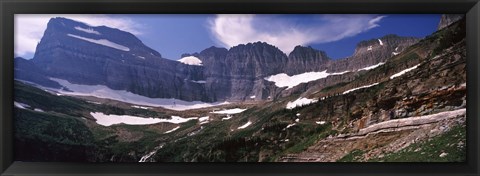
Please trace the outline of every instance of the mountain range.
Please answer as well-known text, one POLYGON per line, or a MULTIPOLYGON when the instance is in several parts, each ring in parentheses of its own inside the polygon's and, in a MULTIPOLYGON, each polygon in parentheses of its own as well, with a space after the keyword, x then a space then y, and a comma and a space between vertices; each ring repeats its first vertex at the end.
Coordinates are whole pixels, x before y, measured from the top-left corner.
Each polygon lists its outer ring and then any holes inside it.
MULTIPOLYGON (((114 90, 125 90, 140 95, 152 98, 173 98, 188 101, 201 101, 205 102, 228 101, 262 100, 280 97, 305 91, 308 87, 296 85, 296 89, 287 90, 283 87, 275 86, 275 82, 267 81, 267 77, 284 73, 291 76, 309 72, 323 72, 332 73, 349 72, 345 75, 353 75, 357 70, 384 62, 389 58, 398 54, 408 47, 418 42, 419 38, 409 37, 402 37, 392 34, 376 39, 359 42, 353 55, 347 58, 334 60, 328 57, 327 53, 306 46, 296 46, 292 52, 287 55, 276 47, 264 42, 258 42, 238 45, 229 49, 213 47, 208 48, 198 53, 184 54, 183 58, 188 57, 202 64, 194 64, 166 59, 162 57, 160 53, 148 47, 132 34, 127 32, 105 26, 93 27, 83 23, 60 17, 53 18, 49 21, 43 37, 37 47, 34 57, 30 60, 17 57, 19 64, 15 64, 15 70, 19 70, 16 78, 32 82, 49 87, 62 87, 47 78, 55 78, 62 79, 74 84, 87 85, 104 85, 114 90)), ((325 87, 335 84, 343 80, 326 81, 325 87)))

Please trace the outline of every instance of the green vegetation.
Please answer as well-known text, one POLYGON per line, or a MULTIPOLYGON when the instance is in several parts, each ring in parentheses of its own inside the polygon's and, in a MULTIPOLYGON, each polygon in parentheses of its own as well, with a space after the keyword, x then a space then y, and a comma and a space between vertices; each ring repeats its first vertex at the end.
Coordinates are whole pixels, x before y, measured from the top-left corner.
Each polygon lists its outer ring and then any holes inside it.
POLYGON ((45 114, 47 113, 37 112, 30 110, 16 109, 14 113, 15 115, 14 122, 15 126, 15 155, 17 160, 34 161, 47 161, 51 160, 60 161, 86 161, 93 157, 94 143, 93 135, 85 125, 79 120, 69 116, 63 115, 45 114))
POLYGON ((458 125, 454 127, 445 133, 428 140, 415 143, 395 153, 387 154, 382 158, 375 158, 368 161, 372 162, 438 162, 466 162, 466 130, 465 126, 458 125))
POLYGON ((343 82, 330 86, 326 87, 321 90, 321 92, 327 92, 331 90, 335 90, 336 89, 344 86, 348 84, 348 82, 343 82))
POLYGON ((307 125, 300 125, 296 127, 295 126, 291 127, 294 128, 291 130, 308 129, 313 129, 305 132, 307 133, 302 132, 299 134, 304 134, 304 136, 300 136, 300 141, 295 141, 295 145, 287 149, 286 149, 284 153, 297 153, 301 152, 305 150, 310 146, 311 146, 316 142, 321 139, 323 139, 329 136, 329 135, 333 135, 337 133, 335 130, 331 130, 331 124, 328 124, 324 125, 319 125, 321 126, 315 125, 318 127, 311 127, 314 125, 309 125, 310 127, 305 126, 307 125))
POLYGON ((336 162, 357 162, 361 161, 362 157, 365 152, 361 150, 356 149, 352 151, 348 154, 343 157, 336 162))

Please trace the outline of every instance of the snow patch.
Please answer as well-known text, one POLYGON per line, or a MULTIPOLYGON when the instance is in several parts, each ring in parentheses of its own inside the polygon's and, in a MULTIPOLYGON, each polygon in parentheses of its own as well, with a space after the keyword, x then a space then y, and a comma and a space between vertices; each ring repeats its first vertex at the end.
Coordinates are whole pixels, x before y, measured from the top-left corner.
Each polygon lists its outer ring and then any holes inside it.
POLYGON ((44 110, 37 108, 35 108, 34 111, 41 112, 46 112, 44 110))
POLYGON ((255 99, 257 97, 254 95, 249 97, 252 99, 255 99))
POLYGON ((196 80, 192 80, 190 81, 196 83, 200 84, 204 84, 207 82, 205 80, 201 80, 195 81, 196 80))
POLYGON ((401 53, 393 52, 391 53, 395 56, 401 53))
POLYGON ((67 88, 73 92, 61 90, 54 90, 66 95, 87 96, 92 96, 100 98, 110 99, 129 103, 139 105, 156 107, 160 107, 172 110, 182 111, 185 110, 202 108, 216 106, 220 105, 229 104, 228 102, 204 103, 206 102, 194 101, 190 102, 171 98, 170 99, 162 98, 151 98, 139 95, 123 90, 113 90, 105 86, 101 85, 86 85, 72 84, 65 80, 53 78, 49 79, 55 81, 61 85, 67 88))
POLYGON ((314 122, 319 125, 323 125, 327 123, 324 121, 316 121, 318 122, 314 122))
POLYGON ((205 128, 202 126, 201 125, 200 129, 197 130, 187 134, 187 136, 192 136, 197 134, 203 130, 205 128))
POLYGON ((242 112, 248 109, 233 108, 235 109, 230 109, 219 111, 214 111, 210 113, 221 114, 237 114, 242 112))
POLYGON ((292 102, 288 102, 286 108, 287 109, 294 109, 294 108, 303 106, 308 105, 314 103, 315 103, 319 100, 314 99, 302 98, 302 97, 292 102))
POLYGON ((373 83, 375 84, 367 85, 351 89, 344 92, 343 93, 343 94, 347 94, 354 91, 361 89, 367 88, 380 84, 378 83, 373 83))
POLYGON ((75 29, 80 31, 92 34, 101 35, 99 32, 94 30, 95 29, 90 28, 86 29, 88 28, 84 28, 77 26, 76 25, 75 29))
POLYGON ((142 158, 138 161, 141 162, 146 162, 146 160, 150 158, 152 156, 157 153, 157 151, 161 149, 161 147, 162 149, 164 144, 162 144, 154 148, 154 150, 147 154, 141 157, 142 158))
POLYGON ((200 124, 204 124, 209 122, 209 116, 204 116, 206 117, 201 117, 198 119, 200 123, 200 124))
POLYGON ((25 109, 30 108, 30 106, 26 104, 14 101, 14 106, 21 109, 25 109))
POLYGON ((372 50, 372 46, 368 46, 367 49, 367 51, 371 51, 372 50))
POLYGON ((247 127, 253 123, 250 121, 247 122, 247 123, 237 128, 238 129, 243 129, 247 127))
POLYGON ((90 114, 96 119, 96 123, 103 126, 110 126, 116 124, 122 124, 133 125, 146 125, 160 123, 164 122, 165 123, 172 123, 177 124, 184 123, 188 121, 197 119, 199 119, 194 117, 192 118, 184 118, 177 116, 171 116, 171 119, 149 118, 140 117, 127 115, 107 115, 100 112, 91 112, 90 114))
POLYGON ((189 65, 193 65, 202 66, 202 61, 198 58, 194 56, 186 56, 188 57, 184 57, 179 60, 178 61, 185 64, 189 65))
POLYGON ((164 134, 167 134, 175 131, 179 129, 181 127, 179 126, 176 127, 168 131, 164 132, 164 134))
POLYGON ((129 48, 124 46, 110 41, 105 39, 93 39, 79 36, 71 34, 67 34, 68 36, 79 39, 93 43, 105 46, 119 50, 126 51, 130 51, 130 49, 129 48))
POLYGON ((151 107, 140 106, 134 105, 132 106, 131 107, 139 109, 143 109, 148 110, 146 109, 151 109, 151 107))
POLYGON ((295 122, 298 122, 296 123, 300 122, 300 120, 298 117, 296 120, 295 118, 295 122))
POLYGON ((302 83, 305 83, 313 81, 320 79, 325 78, 332 75, 339 75, 347 73, 348 71, 336 73, 327 73, 327 70, 320 72, 308 72, 296 75, 290 76, 284 73, 282 73, 263 78, 269 82, 274 82, 277 87, 287 87, 287 89, 293 88, 294 87, 302 83))
POLYGON ((222 118, 222 121, 231 119, 233 116, 229 115, 227 115, 227 117, 222 118))
POLYGON ((91 101, 86 101, 89 103, 95 104, 99 105, 103 103, 91 101))
POLYGON ((291 124, 287 125, 286 129, 290 128, 291 127, 296 125, 296 123, 291 124))
POLYGON ((357 71, 366 70, 370 70, 380 66, 386 63, 382 62, 380 62, 380 63, 367 67, 360 69, 357 71))
POLYGON ((145 61, 146 58, 142 56, 137 56, 137 58, 144 59, 145 61))
POLYGON ((378 40, 380 44, 380 45, 384 45, 383 44, 382 40, 378 39, 378 40))
POLYGON ((408 68, 397 73, 391 76, 390 79, 393 79, 402 75, 408 72, 417 68, 420 64, 418 64, 410 68, 408 68))

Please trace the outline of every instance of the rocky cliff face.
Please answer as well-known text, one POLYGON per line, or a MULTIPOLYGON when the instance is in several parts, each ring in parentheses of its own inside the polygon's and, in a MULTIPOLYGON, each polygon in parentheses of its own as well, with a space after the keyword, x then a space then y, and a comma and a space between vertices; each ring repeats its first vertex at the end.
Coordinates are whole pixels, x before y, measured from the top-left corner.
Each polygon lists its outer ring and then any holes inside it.
POLYGON ((440 30, 459 20, 463 18, 466 15, 462 14, 442 14, 440 21, 438 25, 438 30, 440 30))
POLYGON ((363 68, 380 63, 381 62, 385 62, 386 60, 399 54, 403 51, 408 47, 416 43, 419 39, 412 37, 401 37, 393 34, 391 35, 387 35, 383 37, 377 39, 373 39, 365 41, 358 43, 353 55, 343 60, 338 61, 334 63, 331 67, 331 71, 355 70, 363 68))
POLYGON ((105 85, 113 89, 120 90, 126 90, 138 94, 150 97, 159 98, 177 98, 185 100, 206 100, 205 90, 203 85, 190 80, 203 80, 203 67, 188 65, 162 58, 160 54, 152 49, 146 46, 132 34, 122 31, 103 26, 99 27, 92 27, 82 23, 63 18, 54 18, 49 21, 48 26, 42 39, 38 46, 34 57, 32 61, 49 76, 67 80, 71 83, 93 85, 105 85))
POLYGON ((332 61, 327 55, 324 51, 321 51, 314 49, 311 47, 296 46, 293 51, 289 54, 287 63, 285 71, 288 74, 298 74, 306 72, 317 71, 322 71, 327 69, 329 65, 332 61))

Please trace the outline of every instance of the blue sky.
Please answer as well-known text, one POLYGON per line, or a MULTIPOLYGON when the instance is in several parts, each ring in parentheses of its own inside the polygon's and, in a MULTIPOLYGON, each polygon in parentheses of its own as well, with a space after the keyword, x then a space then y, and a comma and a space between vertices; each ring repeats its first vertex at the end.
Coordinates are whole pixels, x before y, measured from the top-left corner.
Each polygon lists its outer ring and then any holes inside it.
POLYGON ((48 21, 51 17, 61 16, 84 22, 93 26, 105 25, 131 32, 139 38, 148 46, 160 52, 164 58, 176 60, 180 59, 181 54, 199 52, 211 46, 230 48, 230 47, 250 42, 263 41, 276 46, 287 54, 297 45, 310 46, 319 50, 326 51, 331 58, 343 58, 353 54, 356 44, 361 41, 381 37, 388 34, 396 34, 402 36, 424 37, 436 31, 437 26, 440 19, 440 14, 421 14, 409 15, 405 14, 335 15, 209 15, 205 14, 183 15, 169 15, 163 14, 161 15, 15 15, 15 55, 27 58, 32 58, 36 45, 42 36, 48 21))

